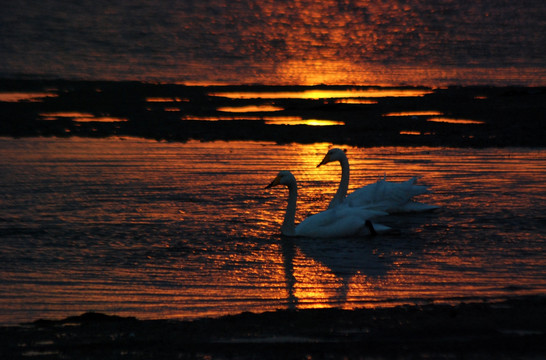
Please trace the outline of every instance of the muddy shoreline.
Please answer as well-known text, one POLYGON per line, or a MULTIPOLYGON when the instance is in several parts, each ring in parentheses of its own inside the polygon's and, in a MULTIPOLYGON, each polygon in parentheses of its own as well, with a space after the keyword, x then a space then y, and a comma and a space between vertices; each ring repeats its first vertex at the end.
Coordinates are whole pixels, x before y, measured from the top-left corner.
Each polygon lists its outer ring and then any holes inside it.
POLYGON ((487 359, 510 358, 528 359, 546 356, 546 297, 522 297, 499 302, 482 302, 447 305, 436 304, 353 310, 327 309, 305 310, 282 310, 258 314, 248 313, 218 318, 189 321, 159 320, 141 320, 94 313, 88 313, 60 320, 41 320, 19 326, 0 327, 0 355, 4 360, 33 357, 52 359, 139 359, 143 358, 222 359, 323 359, 370 358, 377 359, 442 358, 483 358, 487 359))
POLYGON ((0 79, 0 93, 46 93, 50 95, 38 101, 0 101, 0 135, 9 137, 52 136, 60 137, 77 136, 87 137, 132 136, 165 141, 183 142, 192 139, 205 141, 222 140, 242 140, 271 141, 279 143, 302 143, 325 142, 363 147, 380 146, 506 147, 545 147, 546 88, 504 87, 451 87, 443 89, 404 87, 395 89, 428 91, 424 96, 390 97, 374 98, 371 104, 344 103, 334 98, 318 99, 275 98, 236 99, 211 95, 218 92, 278 92, 311 90, 388 89, 393 88, 325 86, 193 86, 131 82, 42 80, 20 80, 0 79), (219 111, 220 107, 239 107, 248 105, 270 105, 282 108, 273 115, 291 118, 327 120, 342 122, 342 126, 273 125, 261 119, 269 115, 258 111, 234 115, 219 111), (388 114, 401 112, 437 112, 450 119, 470 120, 477 123, 466 124, 429 121, 431 116, 424 115, 406 116, 384 116, 388 114), (227 116, 234 120, 209 121, 227 116), (78 121, 77 114, 85 114, 85 121, 78 121), (162 99, 158 103, 149 99, 162 99), (114 120, 105 122, 105 117, 114 120))

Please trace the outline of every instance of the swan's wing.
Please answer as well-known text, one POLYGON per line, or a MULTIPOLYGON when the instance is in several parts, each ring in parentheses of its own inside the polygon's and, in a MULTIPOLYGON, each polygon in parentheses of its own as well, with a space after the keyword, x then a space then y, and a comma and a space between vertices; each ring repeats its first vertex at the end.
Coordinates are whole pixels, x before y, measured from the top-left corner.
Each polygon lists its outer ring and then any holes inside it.
POLYGON ((382 179, 374 183, 367 185, 356 190, 347 196, 348 199, 355 203, 353 206, 360 202, 365 204, 386 201, 401 203, 409 201, 412 197, 428 193, 427 187, 423 185, 416 185, 416 179, 415 177, 403 182, 393 182, 382 179))
MULTIPOLYGON (((391 212, 425 211, 425 207, 407 205, 414 196, 425 194, 429 192, 426 186, 416 184, 417 179, 414 177, 402 182, 392 182, 382 179, 374 183, 367 185, 356 190, 352 193, 348 195, 345 201, 349 206, 356 207, 364 207, 391 212)), ((430 205, 426 210, 430 210, 430 205)))
POLYGON ((376 223, 373 224, 375 231, 379 234, 386 233, 392 231, 392 228, 388 226, 376 223))
POLYGON ((379 216, 385 216, 389 214, 384 211, 368 207, 362 206, 352 206, 344 203, 339 206, 333 209, 332 209, 338 217, 343 217, 356 216, 363 219, 367 220, 372 219, 379 216))
POLYGON ((312 236, 308 234, 315 234, 318 229, 330 226, 335 226, 336 221, 338 221, 338 212, 333 209, 329 209, 310 216, 297 225, 296 230, 296 235, 307 236, 312 236))
POLYGON ((361 208, 353 208, 343 205, 332 209, 329 209, 309 217, 300 223, 296 228, 296 235, 300 236, 315 237, 341 237, 354 236, 359 234, 365 226, 365 221, 378 216, 388 215, 386 212, 361 208))
POLYGON ((347 217, 330 219, 327 223, 315 222, 315 218, 310 217, 305 220, 296 227, 296 235, 300 236, 328 238, 345 237, 358 235, 365 226, 365 220, 357 216, 351 216, 347 217))

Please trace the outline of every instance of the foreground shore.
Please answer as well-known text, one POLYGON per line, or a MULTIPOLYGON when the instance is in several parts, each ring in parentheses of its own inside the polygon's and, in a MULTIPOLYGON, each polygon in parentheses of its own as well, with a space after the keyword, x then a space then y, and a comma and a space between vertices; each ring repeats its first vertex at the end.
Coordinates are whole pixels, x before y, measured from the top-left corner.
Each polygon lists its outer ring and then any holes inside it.
POLYGON ((500 302, 464 303, 457 305, 429 305, 357 310, 322 309, 312 310, 283 310, 259 314, 247 313, 214 319, 203 319, 191 321, 141 320, 89 313, 61 320, 40 320, 20 326, 0 327, 0 359, 35 358, 60 359, 161 359, 165 358, 198 359, 396 359, 425 358, 536 359, 546 357, 546 297, 523 297, 500 302))
POLYGON ((193 86, 124 82, 0 79, 0 136, 24 137, 29 136, 81 136, 88 137, 133 136, 166 141, 210 140, 242 140, 273 141, 279 143, 302 143, 325 142, 365 147, 380 146, 504 147, 508 146, 541 147, 546 146, 546 128, 543 123, 546 112, 546 88, 498 87, 456 87, 437 89, 411 87, 397 88, 323 86, 308 87, 296 86, 193 86), (346 98, 324 97, 313 98, 283 97, 280 93, 343 90, 395 90, 408 92, 406 96, 394 95, 367 98, 364 102, 346 98), (287 125, 294 119, 327 121, 338 124, 326 126, 287 125), (219 94, 241 92, 258 94, 248 98, 234 98, 219 94), (22 95, 31 93, 37 96, 18 99, 10 98, 10 94, 22 95), (289 119, 284 123, 272 124, 266 120, 272 118, 289 119), (274 111, 264 111, 264 106, 275 107, 274 111), (411 91, 422 92, 422 96, 411 95, 411 91), (232 109, 246 107, 242 113, 232 109), (267 93, 277 93, 274 97, 266 97, 267 93), (248 106, 258 107, 250 111, 248 106))

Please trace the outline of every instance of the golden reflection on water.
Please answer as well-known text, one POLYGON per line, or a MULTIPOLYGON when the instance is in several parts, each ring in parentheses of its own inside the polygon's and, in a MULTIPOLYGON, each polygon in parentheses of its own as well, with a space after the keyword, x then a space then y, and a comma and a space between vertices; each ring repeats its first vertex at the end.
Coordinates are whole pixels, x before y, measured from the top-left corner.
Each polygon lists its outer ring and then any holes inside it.
POLYGON ((343 121, 330 120, 316 119, 304 119, 297 117, 283 117, 285 118, 273 119, 265 119, 265 123, 269 125, 298 125, 319 126, 329 126, 346 125, 343 121))
MULTIPOLYGON (((135 139, 73 139, 20 140, 28 150, 4 153, 1 162, 18 166, 16 172, 4 174, 6 187, 19 187, 23 178, 26 188, 69 188, 69 193, 25 192, 17 199, 27 205, 22 211, 34 214, 22 227, 51 222, 71 231, 59 248, 38 247, 47 259, 33 270, 27 263, 4 273, 16 285, 3 289, 19 298, 15 303, 6 294, 0 301, 0 307, 22 313, 33 307, 37 315, 45 308, 56 318, 84 311, 98 310, 146 318, 186 318, 221 315, 243 311, 265 311, 288 307, 297 308, 385 306, 425 299, 433 301, 454 301, 461 297, 492 297, 506 295, 505 287, 519 286, 509 294, 541 292, 546 284, 535 274, 546 265, 536 254, 536 232, 529 222, 521 225, 525 231, 515 231, 503 224, 516 218, 516 224, 540 214, 517 218, 518 213, 526 214, 546 201, 544 151, 519 149, 357 148, 345 146, 351 166, 350 192, 385 175, 394 182, 418 175, 420 183, 432 186, 433 193, 419 199, 443 208, 431 214, 394 216, 378 221, 398 228, 401 233, 361 239, 283 239, 278 235, 288 195, 286 188, 263 189, 282 170, 292 170, 299 183, 297 222, 326 208, 337 188, 342 170, 337 162, 316 168, 332 143, 278 145, 259 142, 209 142, 165 143, 135 139), (60 274, 52 263, 63 264, 67 269, 60 274), (80 238, 92 237, 88 245, 73 236, 74 231, 80 238), (518 247, 506 247, 505 241, 518 242, 518 247), (518 253, 522 248, 529 256, 525 257, 518 253), (29 175, 20 173, 27 166, 29 175), (103 239, 96 233, 107 232, 103 239)), ((12 205, 10 215, 0 214, 7 222, 18 217, 12 205)))
POLYGON ((407 131, 403 130, 398 133, 401 135, 417 135, 415 136, 421 135, 421 132, 419 131, 407 131))
POLYGON ((376 104, 379 103, 375 100, 361 99, 356 99, 350 98, 348 99, 336 99, 335 102, 337 104, 376 104))
POLYGON ((249 106, 229 107, 221 107, 217 109, 217 111, 226 112, 240 113, 253 112, 273 112, 285 110, 281 107, 270 105, 247 105, 249 106))
POLYGON ((104 116, 96 116, 92 114, 88 113, 78 112, 52 112, 50 113, 41 113, 40 116, 43 120, 57 120, 60 118, 71 118, 72 121, 77 122, 124 122, 128 119, 112 117, 104 116))
POLYGON ((386 117, 407 116, 441 116, 445 115, 441 112, 435 111, 406 111, 402 112, 393 112, 387 113, 382 116, 386 117))
POLYGON ((300 60, 290 60, 284 61, 277 65, 275 69, 275 76, 283 80, 288 84, 310 85, 327 84, 341 84, 345 85, 354 83, 354 77, 359 75, 360 79, 359 84, 378 84, 380 83, 367 81, 368 75, 366 71, 360 66, 351 62, 334 59, 322 58, 324 59, 300 60), (343 79, 352 79, 344 82, 343 79))
POLYGON ((432 90, 414 89, 400 89, 378 88, 370 89, 358 89, 336 90, 327 90, 317 89, 297 91, 245 92, 217 92, 208 94, 211 96, 226 97, 236 99, 313 99, 348 98, 372 98, 395 97, 420 97, 432 93, 432 90))
POLYGON ((163 103, 168 102, 166 103, 175 102, 189 102, 190 100, 186 98, 174 97, 149 97, 145 99, 147 102, 158 103, 163 103))
POLYGON ((188 115, 181 117, 181 120, 198 121, 232 121, 236 120, 245 121, 264 121, 268 125, 296 125, 319 126, 331 126, 344 125, 346 124, 342 121, 319 119, 304 119, 299 116, 262 116, 248 115, 240 116, 231 115, 209 116, 195 116, 188 115))
POLYGON ((263 120, 269 117, 250 115, 239 116, 231 115, 209 116, 201 116, 185 115, 181 117, 181 120, 188 121, 222 121, 245 120, 263 120))
POLYGON ((0 102, 20 102, 24 101, 33 102, 39 102, 46 98, 51 97, 55 97, 59 96, 55 93, 47 93, 39 92, 35 93, 19 92, 0 92, 0 102))
POLYGON ((332 299, 336 299, 339 294, 339 288, 343 286, 343 281, 331 272, 333 271, 319 261, 307 256, 298 249, 295 257, 293 265, 295 269, 293 276, 295 281, 293 290, 294 296, 297 302, 297 307, 303 309, 332 307, 332 299))
POLYGON ((485 124, 485 122, 481 121, 465 119, 446 118, 440 117, 442 118, 438 118, 434 117, 436 118, 430 118, 426 121, 433 122, 447 123, 454 124, 485 124))

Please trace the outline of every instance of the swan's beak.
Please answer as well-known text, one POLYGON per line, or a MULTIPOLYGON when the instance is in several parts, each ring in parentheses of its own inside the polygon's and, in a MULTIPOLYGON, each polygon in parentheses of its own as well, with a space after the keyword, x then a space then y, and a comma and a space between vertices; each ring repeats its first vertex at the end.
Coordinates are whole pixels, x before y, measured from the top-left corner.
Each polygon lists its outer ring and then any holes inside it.
POLYGON ((330 159, 330 155, 328 152, 323 159, 317 166, 317 168, 330 162, 331 161, 330 159))
POLYGON ((276 186, 280 184, 280 178, 278 175, 270 184, 265 187, 265 189, 266 189, 276 186))

